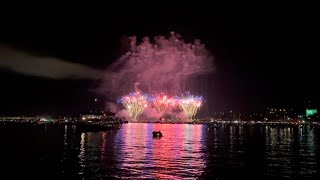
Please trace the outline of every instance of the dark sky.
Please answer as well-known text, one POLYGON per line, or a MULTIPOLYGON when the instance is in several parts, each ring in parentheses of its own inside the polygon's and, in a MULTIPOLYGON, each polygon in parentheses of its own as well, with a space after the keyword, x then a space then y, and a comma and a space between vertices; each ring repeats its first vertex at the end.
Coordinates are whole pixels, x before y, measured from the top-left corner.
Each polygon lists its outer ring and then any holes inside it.
MULTIPOLYGON (((319 98, 319 88, 317 87, 319 75, 317 64, 318 57, 315 53, 316 45, 316 13, 312 5, 294 4, 252 4, 246 3, 229 5, 221 4, 197 3, 180 4, 179 6, 167 4, 163 6, 158 3, 144 4, 125 3, 121 6, 107 5, 100 9, 92 9, 54 10, 44 9, 30 13, 26 10, 19 13, 14 12, 1 16, 0 43, 35 55, 52 57, 73 63, 83 64, 96 69, 103 70, 123 53, 121 42, 126 36, 135 35, 141 37, 145 35, 168 35, 172 30, 180 33, 186 41, 191 41, 195 38, 200 38, 215 57, 216 72, 210 77, 208 101, 210 111, 220 111, 228 107, 238 111, 262 111, 268 106, 291 106, 301 110, 309 99, 316 103, 319 98)), ((18 74, 0 66, 1 91, 0 96, 0 114, 20 114, 41 113, 56 114, 70 112, 80 112, 88 110, 95 97, 99 97, 99 102, 103 104, 103 98, 91 91, 100 83, 95 80, 63 79, 54 79, 30 76, 18 74)))

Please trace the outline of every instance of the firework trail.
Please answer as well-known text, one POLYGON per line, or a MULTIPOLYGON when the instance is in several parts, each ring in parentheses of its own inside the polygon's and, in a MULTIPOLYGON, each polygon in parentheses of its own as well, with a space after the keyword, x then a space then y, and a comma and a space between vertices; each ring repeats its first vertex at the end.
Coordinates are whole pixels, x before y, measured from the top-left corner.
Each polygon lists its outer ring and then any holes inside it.
POLYGON ((128 111, 131 118, 135 121, 136 121, 139 115, 144 111, 145 107, 147 107, 147 100, 146 96, 143 95, 139 92, 134 92, 136 93, 131 93, 128 95, 121 98, 120 101, 128 111))
POLYGON ((184 97, 179 100, 179 103, 181 107, 185 113, 188 118, 192 120, 201 106, 202 104, 202 97, 189 95, 185 97, 184 97))
POLYGON ((163 93, 156 95, 152 98, 153 107, 154 106, 157 110, 159 112, 164 112, 164 113, 168 112, 172 112, 172 111, 178 104, 178 102, 176 98, 168 96, 163 93))

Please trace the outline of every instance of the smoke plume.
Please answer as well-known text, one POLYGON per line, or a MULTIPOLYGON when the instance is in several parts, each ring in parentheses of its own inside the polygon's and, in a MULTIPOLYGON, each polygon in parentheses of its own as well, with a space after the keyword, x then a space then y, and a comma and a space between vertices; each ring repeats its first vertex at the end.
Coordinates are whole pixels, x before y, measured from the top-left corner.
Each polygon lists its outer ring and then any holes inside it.
POLYGON ((102 87, 105 93, 114 97, 118 97, 133 91, 139 90, 145 93, 150 93, 150 94, 162 92, 171 95, 176 95, 187 92, 192 85, 190 81, 194 77, 212 72, 213 70, 213 58, 199 39, 194 40, 194 43, 185 43, 177 33, 171 32, 170 38, 166 38, 163 36, 156 36, 152 42, 149 37, 144 37, 141 43, 137 43, 137 38, 133 36, 129 38, 130 50, 121 57, 106 70, 105 75, 105 81, 102 87))
POLYGON ((26 52, 20 51, 14 49, 0 44, 0 68, 7 69, 21 74, 40 77, 46 78, 57 79, 63 79, 67 78, 76 79, 91 79, 100 78, 102 73, 98 70, 91 68, 81 64, 69 62, 64 61, 60 59, 51 57, 42 57, 34 56, 26 52))

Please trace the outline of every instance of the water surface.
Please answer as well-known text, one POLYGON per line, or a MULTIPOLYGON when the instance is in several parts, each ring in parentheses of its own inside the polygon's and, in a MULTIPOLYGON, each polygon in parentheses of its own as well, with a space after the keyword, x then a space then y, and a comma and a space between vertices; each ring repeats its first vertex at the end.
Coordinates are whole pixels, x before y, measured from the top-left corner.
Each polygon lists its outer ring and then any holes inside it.
POLYGON ((319 145, 320 135, 320 129, 307 127, 273 128, 266 126, 224 126, 215 128, 209 125, 175 124, 162 124, 130 123, 123 125, 122 129, 103 132, 78 132, 76 126, 63 126, 59 127, 53 126, 46 127, 12 128, 1 127, 0 130, 2 171, 0 176, 13 178, 18 177, 66 178, 81 179, 132 178, 138 179, 142 178, 181 179, 193 178, 208 179, 214 178, 219 179, 257 177, 263 177, 269 179, 274 177, 291 178, 319 178, 320 160, 320 149, 319 145), (152 132, 159 130, 163 133, 163 137, 159 139, 152 138, 152 132))

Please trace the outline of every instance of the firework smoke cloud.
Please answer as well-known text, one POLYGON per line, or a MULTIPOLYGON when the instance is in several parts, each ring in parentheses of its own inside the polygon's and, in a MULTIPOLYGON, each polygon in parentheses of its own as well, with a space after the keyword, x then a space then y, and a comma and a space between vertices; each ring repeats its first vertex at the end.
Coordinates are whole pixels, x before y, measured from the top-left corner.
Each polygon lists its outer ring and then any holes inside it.
POLYGON ((194 40, 194 43, 186 43, 182 40, 180 35, 172 31, 169 38, 165 38, 164 36, 155 36, 152 42, 149 37, 142 38, 142 42, 138 44, 136 36, 129 37, 130 46, 130 50, 120 58, 107 69, 105 74, 106 80, 102 87, 103 90, 113 97, 119 97, 133 91, 139 91, 150 94, 161 93, 165 93, 169 95, 175 95, 184 93, 189 90, 186 88, 190 86, 190 79, 199 75, 209 73, 213 71, 213 58, 199 39, 194 40))

